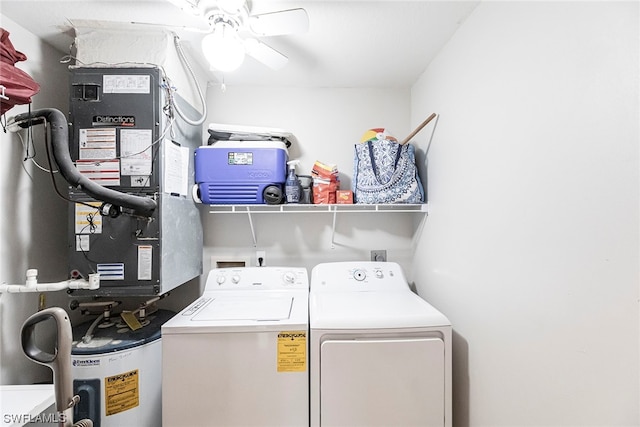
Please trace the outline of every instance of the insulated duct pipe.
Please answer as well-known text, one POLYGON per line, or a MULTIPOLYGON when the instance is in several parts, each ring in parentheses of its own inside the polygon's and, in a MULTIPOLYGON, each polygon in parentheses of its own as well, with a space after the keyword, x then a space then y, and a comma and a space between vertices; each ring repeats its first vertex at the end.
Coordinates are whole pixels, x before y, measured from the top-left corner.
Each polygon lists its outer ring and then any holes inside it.
POLYGON ((100 185, 84 176, 77 170, 70 156, 69 147, 68 124, 64 115, 57 109, 49 108, 36 110, 29 113, 23 113, 15 116, 7 126, 17 126, 21 128, 28 128, 35 124, 39 124, 46 120, 50 125, 50 132, 53 149, 53 155, 62 175, 68 183, 74 187, 83 191, 97 200, 121 207, 132 209, 135 214, 150 218, 157 206, 156 201, 150 198, 123 193, 100 185))

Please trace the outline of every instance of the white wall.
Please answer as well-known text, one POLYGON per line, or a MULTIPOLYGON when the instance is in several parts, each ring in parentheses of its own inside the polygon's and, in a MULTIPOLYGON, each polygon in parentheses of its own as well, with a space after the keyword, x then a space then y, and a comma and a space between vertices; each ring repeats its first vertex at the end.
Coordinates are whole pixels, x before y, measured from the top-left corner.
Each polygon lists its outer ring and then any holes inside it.
MULTIPOLYGON (((29 161, 24 162, 25 152, 16 134, 0 132, 0 209, 2 213, 0 220, 0 281, 8 283, 24 283, 26 268, 38 268, 40 282, 63 281, 68 275, 66 252, 67 244, 67 234, 66 203, 55 195, 49 174, 41 171, 29 161)), ((0 25, 10 32, 10 39, 17 50, 26 54, 28 60, 15 64, 18 68, 30 74, 41 86, 40 92, 33 97, 32 109, 54 107, 66 114, 68 102, 68 79, 66 66, 58 63, 62 54, 44 43, 10 19, 0 15, 0 25)), ((28 316, 36 312, 38 308, 38 294, 0 294, 0 384, 21 384, 46 380, 51 377, 49 369, 31 362, 23 355, 19 341, 21 325, 28 316)), ((34 128, 34 146, 38 163, 46 166, 46 158, 42 125, 34 128)), ((64 291, 46 294, 47 306, 57 305, 66 306, 67 300, 64 291)), ((28 110, 27 106, 16 106, 5 114, 10 117, 28 110)), ((67 188, 63 180, 56 179, 61 189, 67 188)))
MULTIPOLYGON (((430 206, 428 219, 412 265, 420 294, 446 313, 454 325, 454 426, 639 425, 639 329, 638 325, 639 263, 639 128, 638 85, 639 45, 638 2, 482 2, 412 88, 412 124, 433 111, 440 114, 429 153, 430 206)), ((424 149, 432 132, 417 137, 424 149)))
MULTIPOLYGON (((290 159, 301 159, 298 174, 310 174, 314 161, 338 164, 342 189, 350 189, 353 172, 353 148, 367 129, 384 126, 400 139, 410 132, 409 120, 410 90, 365 88, 350 88, 228 87, 224 93, 216 85, 208 89, 209 122, 281 128, 292 132, 295 139, 289 151, 290 159)), ((415 227, 413 214, 391 216, 387 214, 375 213, 371 214, 344 214, 337 217, 335 247, 331 245, 332 216, 325 214, 271 214, 254 216, 257 244, 255 249, 246 215, 204 214, 205 252, 205 271, 211 258, 243 258, 255 263, 255 250, 266 250, 266 265, 290 265, 311 268, 318 263, 341 260, 369 259, 371 249, 387 249, 389 259, 400 263, 408 268, 412 255, 412 238, 415 227)))

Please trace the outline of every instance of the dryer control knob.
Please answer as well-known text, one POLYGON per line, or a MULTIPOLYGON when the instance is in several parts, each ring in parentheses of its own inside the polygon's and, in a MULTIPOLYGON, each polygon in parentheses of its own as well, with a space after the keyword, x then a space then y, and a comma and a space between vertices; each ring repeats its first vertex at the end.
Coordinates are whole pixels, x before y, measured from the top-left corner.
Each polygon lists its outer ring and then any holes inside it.
POLYGON ((216 279, 216 283, 217 281, 218 285, 222 285, 225 281, 226 280, 225 276, 220 275, 222 276, 217 276, 216 279))
POLYGON ((240 276, 238 275, 234 275, 231 277, 232 283, 237 284, 240 282, 240 276))
POLYGON ((363 281, 366 277, 366 271, 364 270, 358 269, 354 271, 353 276, 356 280, 361 281, 363 281))

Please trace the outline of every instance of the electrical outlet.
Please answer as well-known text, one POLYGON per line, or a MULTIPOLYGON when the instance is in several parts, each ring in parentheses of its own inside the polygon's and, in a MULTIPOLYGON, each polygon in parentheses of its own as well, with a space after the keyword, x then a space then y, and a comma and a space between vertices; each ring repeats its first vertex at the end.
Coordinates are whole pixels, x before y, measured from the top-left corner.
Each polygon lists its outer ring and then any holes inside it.
POLYGON ((386 262, 387 258, 386 250, 372 250, 371 253, 371 261, 386 262))
POLYGON ((266 251, 256 251, 256 266, 261 267, 266 265, 266 251))

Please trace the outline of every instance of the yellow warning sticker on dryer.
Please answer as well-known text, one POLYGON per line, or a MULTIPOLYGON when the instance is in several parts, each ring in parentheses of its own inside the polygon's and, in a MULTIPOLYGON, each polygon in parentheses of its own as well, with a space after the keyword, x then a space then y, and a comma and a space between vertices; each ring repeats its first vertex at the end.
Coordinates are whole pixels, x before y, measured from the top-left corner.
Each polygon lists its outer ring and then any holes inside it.
POLYGON ((131 371, 105 378, 104 386, 105 388, 105 411, 107 416, 116 414, 139 406, 139 375, 138 370, 131 371))
POLYGON ((277 357, 277 372, 306 372, 307 368, 307 332, 303 330, 301 331, 283 331, 278 334, 277 357))

